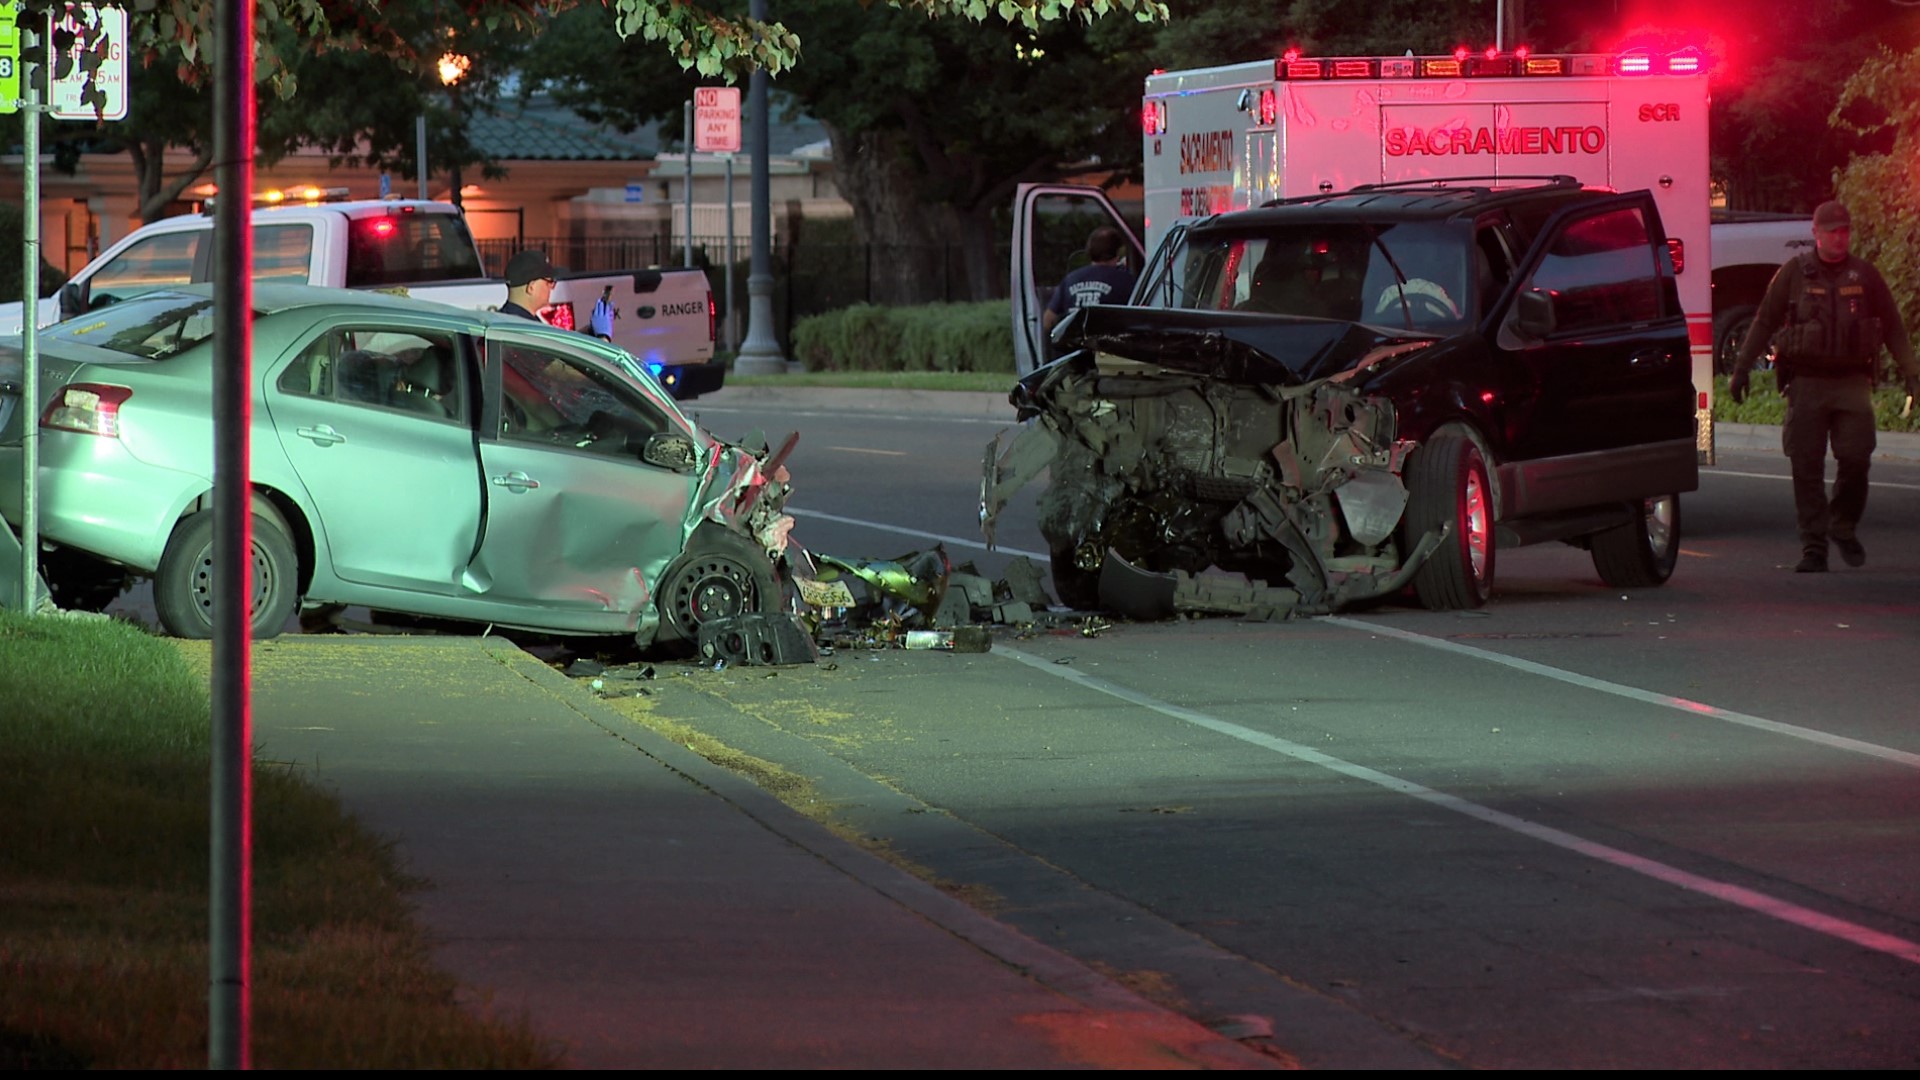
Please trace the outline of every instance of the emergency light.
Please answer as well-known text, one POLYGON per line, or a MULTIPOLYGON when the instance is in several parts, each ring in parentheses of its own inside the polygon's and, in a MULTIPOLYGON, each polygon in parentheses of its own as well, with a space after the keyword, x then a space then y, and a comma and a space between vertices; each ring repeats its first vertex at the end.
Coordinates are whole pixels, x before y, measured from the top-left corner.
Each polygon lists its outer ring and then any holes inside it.
POLYGON ((1595 54, 1535 55, 1523 45, 1506 54, 1493 47, 1477 53, 1463 46, 1444 56, 1305 58, 1295 49, 1288 49, 1274 60, 1274 78, 1280 82, 1337 79, 1403 79, 1584 76, 1691 75, 1704 73, 1709 67, 1706 56, 1692 46, 1662 56, 1641 48, 1614 55, 1595 54))

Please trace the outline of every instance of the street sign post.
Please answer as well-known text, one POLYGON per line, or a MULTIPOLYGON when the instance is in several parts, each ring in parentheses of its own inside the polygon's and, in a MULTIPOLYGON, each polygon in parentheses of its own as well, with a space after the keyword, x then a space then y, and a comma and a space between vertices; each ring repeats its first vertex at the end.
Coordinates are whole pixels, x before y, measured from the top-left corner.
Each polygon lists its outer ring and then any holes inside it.
POLYGON ((695 92, 694 150, 703 153, 738 153, 742 146, 741 130, 740 90, 736 87, 696 87, 695 92))
POLYGON ((49 63, 54 68, 48 91, 48 113, 58 119, 89 120, 122 120, 127 116, 128 82, 127 15, 123 8, 83 3, 67 8, 57 22, 50 12, 48 42, 59 40, 53 32, 82 35, 88 40, 74 44, 71 64, 49 63))

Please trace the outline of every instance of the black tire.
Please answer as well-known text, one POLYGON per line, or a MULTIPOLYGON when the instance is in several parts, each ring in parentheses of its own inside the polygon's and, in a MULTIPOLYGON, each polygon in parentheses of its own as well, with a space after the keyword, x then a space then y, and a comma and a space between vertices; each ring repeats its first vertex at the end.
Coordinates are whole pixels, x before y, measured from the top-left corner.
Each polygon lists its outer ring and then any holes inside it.
POLYGON ((697 642, 700 627, 708 621, 746 613, 773 614, 781 610, 782 590, 774 565, 764 552, 745 538, 715 527, 703 527, 695 532, 684 554, 663 574, 657 596, 661 624, 654 642, 665 646, 697 642))
POLYGON ((1631 522, 1591 537, 1590 549, 1595 569, 1606 584, 1619 588, 1636 588, 1658 586, 1669 580, 1677 562, 1681 538, 1680 500, 1676 493, 1643 500, 1638 506, 1631 522))
MULTIPOLYGON (((201 639, 213 636, 213 584, 214 512, 201 511, 181 520, 172 533, 153 579, 155 606, 164 630, 175 637, 201 639)), ((257 513, 253 514, 251 636, 259 640, 277 636, 292 615, 297 599, 299 565, 292 544, 283 528, 272 519, 257 513)))
POLYGON ((1474 609, 1483 606, 1490 596, 1495 567, 1494 504, 1487 463, 1473 440, 1456 434, 1441 434, 1414 450, 1405 469, 1410 499, 1403 520, 1402 551, 1409 551, 1428 531, 1450 523, 1451 530, 1413 578, 1414 590, 1423 605, 1432 610, 1474 609))
POLYGON ((1099 570, 1089 571, 1078 566, 1075 560, 1075 548, 1050 546, 1050 567, 1057 597, 1062 605, 1080 611, 1096 610, 1100 607, 1099 592, 1099 570))
POLYGON ((1727 309, 1715 315, 1713 320, 1714 338, 1714 372, 1718 375, 1730 375, 1740 347, 1758 309, 1750 304, 1727 309))

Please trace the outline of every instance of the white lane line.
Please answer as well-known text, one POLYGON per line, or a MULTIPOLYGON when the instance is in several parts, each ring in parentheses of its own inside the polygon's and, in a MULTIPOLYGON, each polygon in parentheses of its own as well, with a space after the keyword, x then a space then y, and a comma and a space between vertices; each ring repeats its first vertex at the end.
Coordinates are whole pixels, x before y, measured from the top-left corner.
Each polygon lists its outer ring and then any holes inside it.
POLYGON ((907 452, 881 449, 841 446, 829 446, 824 449, 859 454, 903 457, 908 456, 907 452))
MULTIPOLYGON (((784 509, 797 518, 827 521, 936 541, 951 546, 957 546, 983 551, 989 550, 983 540, 961 538, 883 523, 851 518, 815 511, 797 508, 790 505, 784 509)), ((1049 559, 1048 555, 1005 546, 996 546, 992 552, 1016 557, 1020 556, 1043 561, 1049 559)))
MULTIPOLYGON (((1786 481, 1792 480, 1789 475, 1765 474, 1709 468, 1701 470, 1700 475, 1704 477, 1714 475, 1786 481)), ((1869 487, 1876 487, 1920 491, 1920 485, 1870 480, 1869 487)))
POLYGON ((1771 720, 1686 699, 1603 680, 1479 648, 1363 620, 1330 615, 1320 621, 1337 626, 1377 634, 1436 649, 1494 663, 1580 687, 1793 738, 1837 749, 1866 755, 1920 770, 1920 755, 1822 731, 1771 720))
POLYGON ((997 643, 990 654, 1006 657, 1088 689, 1157 712, 1162 715, 1446 809, 1569 851, 1834 938, 1920 965, 1920 944, 1843 920, 1743 887, 1705 877, 1475 803, 1373 769, 1336 758, 1306 746, 1170 703, 997 643))

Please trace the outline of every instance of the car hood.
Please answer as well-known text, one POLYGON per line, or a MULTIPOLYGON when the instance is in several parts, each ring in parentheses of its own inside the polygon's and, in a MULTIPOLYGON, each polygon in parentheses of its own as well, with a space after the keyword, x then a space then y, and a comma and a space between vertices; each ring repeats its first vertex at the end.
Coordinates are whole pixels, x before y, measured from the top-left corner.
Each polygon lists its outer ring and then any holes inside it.
POLYGON ((1397 355, 1437 340, 1432 335, 1393 330, 1362 324, 1300 317, 1225 311, 1108 306, 1083 307, 1060 331, 1059 344, 1067 349, 1084 348, 1162 367, 1244 384, 1300 385, 1359 368, 1386 355, 1397 355))

